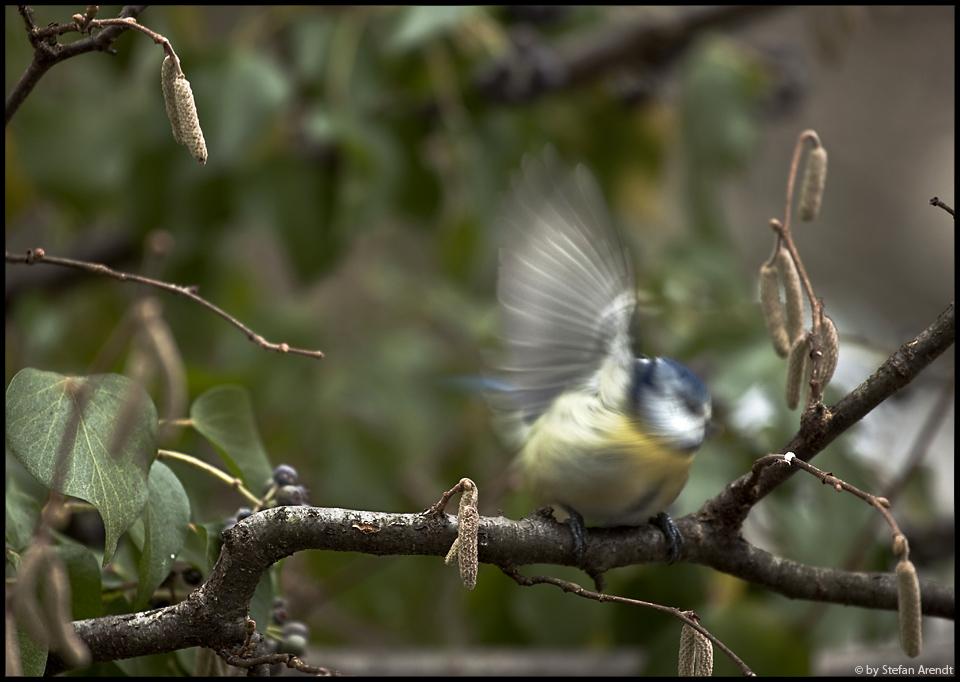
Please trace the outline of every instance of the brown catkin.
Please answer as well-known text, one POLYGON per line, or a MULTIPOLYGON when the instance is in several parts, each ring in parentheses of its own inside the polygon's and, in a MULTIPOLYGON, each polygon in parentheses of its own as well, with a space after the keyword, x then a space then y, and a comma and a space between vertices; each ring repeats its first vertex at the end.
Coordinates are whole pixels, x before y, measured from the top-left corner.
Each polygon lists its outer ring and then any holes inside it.
POLYGON ((791 346, 803 335, 804 328, 803 317, 804 307, 802 289, 799 274, 790 252, 786 248, 781 246, 778 250, 775 261, 784 290, 787 335, 791 346))
POLYGON ((838 332, 834 323, 828 316, 824 315, 822 321, 820 334, 821 334, 822 355, 820 369, 820 381, 821 391, 825 390, 833 376, 838 363, 839 353, 839 341, 838 332))
POLYGON ((476 507, 469 507, 460 513, 459 525, 463 530, 459 537, 460 543, 458 555, 458 563, 461 579, 465 587, 470 590, 475 588, 478 575, 478 548, 479 514, 476 507))
POLYGON ((167 115, 170 121, 175 141, 179 144, 184 144, 180 131, 180 123, 178 111, 176 104, 174 90, 174 82, 178 76, 177 69, 174 60, 168 56, 164 60, 162 66, 162 87, 167 115))
POLYGON ((921 598, 919 582, 915 566, 908 560, 899 562, 896 569, 898 592, 898 604, 901 644, 904 651, 909 657, 916 657, 922 652, 921 598))
POLYGON ((762 310, 767 329, 777 355, 784 358, 789 354, 790 345, 783 317, 783 310, 780 297, 780 286, 777 268, 772 264, 765 262, 760 268, 759 291, 762 310))
POLYGON ((462 582, 466 588, 471 590, 475 587, 478 574, 478 540, 480 517, 477 506, 478 502, 478 493, 477 486, 469 479, 461 479, 464 490, 461 496, 458 517, 458 538, 459 542, 458 563, 462 582))
POLYGON ((478 489, 475 483, 467 478, 463 478, 451 494, 459 489, 461 495, 458 516, 458 534, 444 560, 447 565, 458 563, 461 579, 467 589, 475 589, 478 572, 478 539, 480 520, 478 508, 478 489))
POLYGON ((824 147, 820 146, 812 150, 808 156, 807 161, 798 213, 798 217, 803 221, 811 221, 817 217, 820 207, 824 191, 827 168, 827 153, 824 147))
POLYGON ((162 65, 162 86, 167 114, 170 121, 175 141, 186 146, 200 165, 205 165, 207 158, 207 150, 197 114, 195 101, 190 84, 177 67, 172 57, 167 56, 162 65))
POLYGON ((711 641, 700 632, 689 625, 684 624, 681 633, 679 655, 678 676, 712 676, 713 648, 711 641))
POLYGON ((207 151, 204 138, 200 126, 193 94, 189 82, 184 77, 179 77, 174 82, 174 90, 179 119, 181 125, 180 130, 183 144, 185 144, 200 165, 205 165, 207 158, 207 151))
POLYGON ((806 369, 809 352, 809 343, 806 336, 802 336, 793 343, 788 360, 786 384, 786 401, 789 409, 793 410, 798 407, 805 382, 806 369))

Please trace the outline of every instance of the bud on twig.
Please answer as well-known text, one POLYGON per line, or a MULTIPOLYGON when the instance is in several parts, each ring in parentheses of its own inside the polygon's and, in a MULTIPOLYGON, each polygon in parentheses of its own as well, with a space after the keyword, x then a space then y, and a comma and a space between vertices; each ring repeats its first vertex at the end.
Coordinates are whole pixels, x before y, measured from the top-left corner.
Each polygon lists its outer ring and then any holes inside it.
MULTIPOLYGON (((909 546, 906 537, 899 533, 894 536, 892 550, 895 555, 899 556, 908 550, 909 546)), ((889 504, 885 506, 889 506, 889 504)))

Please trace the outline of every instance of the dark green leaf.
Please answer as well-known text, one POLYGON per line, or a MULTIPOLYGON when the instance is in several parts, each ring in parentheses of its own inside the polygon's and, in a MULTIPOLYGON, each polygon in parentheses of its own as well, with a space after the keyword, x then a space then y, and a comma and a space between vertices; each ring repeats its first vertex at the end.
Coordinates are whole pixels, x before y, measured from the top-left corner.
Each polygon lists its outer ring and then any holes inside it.
POLYGON ((217 386, 205 392, 191 405, 190 414, 194 427, 218 449, 231 473, 243 480, 248 489, 255 491, 271 476, 271 466, 257 429, 249 395, 244 387, 233 385, 217 386))
POLYGON ((103 615, 103 604, 101 596, 102 584, 100 577, 100 571, 96 558, 90 549, 76 542, 63 540, 56 548, 57 555, 64 563, 68 570, 71 592, 71 609, 72 617, 76 620, 99 617, 103 615))
MULTIPOLYGON (((37 643, 27 632, 22 622, 18 618, 17 623, 17 645, 18 643, 21 669, 20 674, 25 676, 38 677, 42 675, 46 666, 48 654, 47 648, 37 643)), ((8 650, 8 658, 13 653, 8 650)))
POLYGON ((144 527, 144 538, 140 560, 138 589, 135 605, 136 610, 144 609, 155 590, 165 579, 185 541, 190 520, 190 504, 185 491, 179 480, 165 464, 156 460, 151 468, 149 480, 149 498, 141 517, 144 527))
POLYGON ((9 547, 16 552, 22 552, 30 542, 33 536, 33 532, 40 514, 40 509, 37 501, 20 488, 15 477, 8 477, 6 496, 6 513, 5 536, 9 547))
POLYGON ((6 392, 6 429, 11 450, 27 471, 48 488, 86 501, 95 506, 103 518, 106 534, 103 564, 107 563, 114 553, 119 536, 130 528, 140 514, 147 499, 147 472, 157 453, 158 416, 153 402, 140 386, 123 376, 110 374, 73 377, 26 368, 14 377, 6 392))

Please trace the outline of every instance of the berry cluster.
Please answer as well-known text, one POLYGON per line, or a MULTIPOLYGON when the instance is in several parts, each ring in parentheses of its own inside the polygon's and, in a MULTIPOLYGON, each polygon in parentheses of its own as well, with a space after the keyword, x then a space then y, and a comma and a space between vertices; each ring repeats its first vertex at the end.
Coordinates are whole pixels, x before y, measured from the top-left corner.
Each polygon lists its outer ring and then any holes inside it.
MULTIPOLYGON (((269 630, 270 636, 266 644, 268 653, 288 653, 301 658, 306 651, 309 638, 309 627, 301 621, 291 619, 286 609, 286 601, 281 597, 277 597, 274 601, 274 605, 271 615, 271 626, 269 630), (279 626, 279 638, 274 634, 279 626)), ((273 664, 271 668, 271 676, 277 676, 287 668, 282 664, 273 664)))
POLYGON ((271 478, 265 482, 263 496, 260 502, 254 510, 243 506, 235 514, 224 521, 224 530, 229 529, 238 522, 246 518, 255 512, 264 509, 283 506, 300 506, 309 504, 307 489, 301 485, 297 485, 298 473, 291 465, 281 464, 276 467, 271 478))

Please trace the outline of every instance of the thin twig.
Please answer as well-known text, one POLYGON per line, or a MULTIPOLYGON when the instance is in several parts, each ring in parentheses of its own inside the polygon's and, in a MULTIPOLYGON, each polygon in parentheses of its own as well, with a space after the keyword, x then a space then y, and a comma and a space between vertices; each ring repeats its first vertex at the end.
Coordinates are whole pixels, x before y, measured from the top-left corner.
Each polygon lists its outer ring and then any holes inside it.
POLYGON ((157 460, 175 460, 187 464, 207 473, 223 482, 255 505, 261 504, 261 500, 244 486, 241 479, 234 477, 202 460, 187 454, 159 448, 157 460))
POLYGON ((743 675, 754 675, 753 671, 730 649, 722 642, 699 624, 699 618, 694 613, 654 603, 587 590, 576 583, 548 576, 539 576, 527 577, 520 574, 515 568, 499 566, 502 571, 522 586, 532 586, 538 584, 550 584, 575 595, 600 602, 610 602, 654 610, 676 618, 698 631, 709 639, 718 647, 739 667, 743 675))
POLYGON ((823 299, 816 297, 815 293, 797 249, 792 239, 791 220, 793 196, 799 163, 803 153, 805 142, 810 140, 816 149, 822 146, 816 131, 808 129, 803 131, 799 136, 796 143, 788 177, 784 221, 771 220, 771 227, 779 234, 774 249, 774 255, 781 243, 789 251, 811 306, 811 321, 809 358, 813 361, 809 380, 810 400, 814 402, 822 401, 823 389, 821 374, 823 353, 820 332, 824 306, 823 299))
MULTIPOLYGON (((950 407, 955 402, 955 377, 952 376, 942 389, 941 395, 918 432, 906 462, 896 477, 882 492, 882 496, 892 504, 896 503, 908 482, 912 480, 929 451, 930 446, 942 427, 950 407)), ((869 549, 874 541, 879 518, 872 515, 855 535, 856 540, 842 565, 843 569, 853 571, 862 565, 869 549)), ((802 620, 804 630, 810 629, 815 621, 821 617, 828 607, 824 602, 811 605, 808 613, 802 620)))
POLYGON ((777 230, 782 238, 794 261, 812 307, 813 321, 813 331, 818 333, 818 317, 816 309, 816 297, 812 286, 792 239, 791 226, 791 218, 793 193, 797 172, 805 141, 809 140, 813 142, 815 147, 820 147, 821 143, 815 131, 805 130, 800 135, 795 146, 788 179, 784 221, 782 227, 777 230))
POLYGON ((802 460, 794 454, 789 452, 785 455, 775 454, 768 455, 757 460, 753 466, 753 470, 756 474, 765 467, 781 462, 797 467, 819 479, 825 485, 829 485, 838 491, 846 491, 863 500, 878 510, 880 514, 890 527, 892 536, 902 535, 899 525, 888 510, 890 502, 887 498, 876 496, 866 492, 836 477, 832 473, 824 471, 802 460))
POLYGON ((200 304, 226 320, 245 333, 247 338, 262 348, 280 353, 290 353, 318 359, 325 357, 322 351, 294 348, 285 343, 276 344, 268 341, 232 316, 195 293, 195 287, 185 287, 133 274, 120 272, 103 265, 59 257, 47 256, 42 249, 32 249, 22 256, 5 252, 6 263, 22 263, 30 265, 38 263, 45 263, 78 269, 93 274, 110 277, 123 282, 131 281, 150 286, 172 293, 186 297, 200 304))
POLYGON ((934 206, 941 208, 947 212, 955 218, 955 213, 954 209, 935 196, 929 200, 929 203, 934 206))

